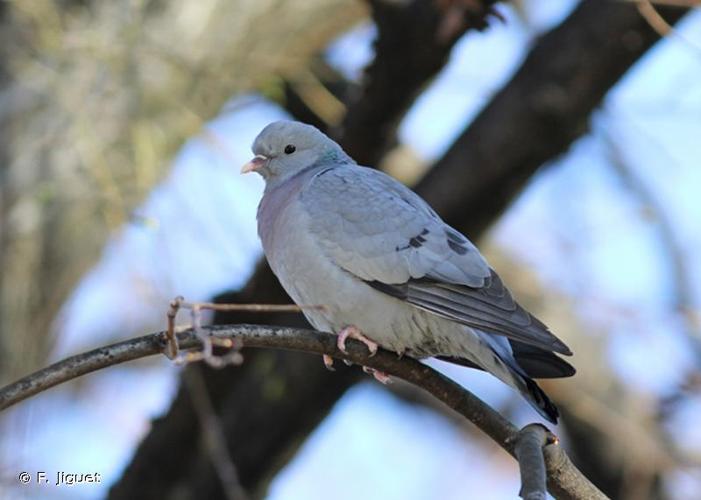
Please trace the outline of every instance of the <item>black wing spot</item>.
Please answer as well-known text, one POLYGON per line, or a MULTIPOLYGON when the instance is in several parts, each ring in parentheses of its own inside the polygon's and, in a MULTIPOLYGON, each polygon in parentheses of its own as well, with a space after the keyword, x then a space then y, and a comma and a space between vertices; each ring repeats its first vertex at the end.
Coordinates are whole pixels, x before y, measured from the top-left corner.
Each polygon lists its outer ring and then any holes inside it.
POLYGON ((397 246, 395 249, 397 252, 411 248, 418 248, 422 246, 427 240, 424 236, 430 232, 424 228, 420 234, 413 237, 409 239, 408 245, 402 246, 397 246))
POLYGON ((455 242, 448 238, 447 242, 449 247, 456 253, 460 255, 465 255, 468 251, 468 249, 460 244, 459 244, 455 242))

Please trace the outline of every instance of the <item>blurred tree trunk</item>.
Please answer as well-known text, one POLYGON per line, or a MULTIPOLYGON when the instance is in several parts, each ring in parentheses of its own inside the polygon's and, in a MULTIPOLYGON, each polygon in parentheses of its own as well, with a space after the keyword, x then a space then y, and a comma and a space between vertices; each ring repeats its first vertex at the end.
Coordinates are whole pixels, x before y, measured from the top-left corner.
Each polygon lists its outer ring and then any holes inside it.
MULTIPOLYGON (((10 121, 2 115, 2 102, 0 98, 0 220, 4 219, 9 206, 7 180, 9 156, 9 136, 10 121)), ((3 280, 0 278, 0 380, 2 380, 4 368, 2 360, 8 359, 9 347, 6 342, 3 334, 5 294, 3 280)), ((0 95, 4 94, 10 80, 9 71, 7 66, 9 54, 4 50, 0 49, 0 95)), ((9 32, 7 21, 7 3, 2 2, 0 6, 0 47, 7 47, 9 32)), ((0 224, 0 270, 4 269, 7 234, 6 224, 0 224)))
POLYGON ((0 379, 8 379, 43 363, 53 338, 51 329, 62 304, 101 252, 110 234, 129 223, 132 212, 160 179, 175 151, 235 94, 266 86, 274 93, 279 76, 295 74, 339 33, 364 17, 368 8, 356 0, 305 0, 303 6, 297 1, 262 0, 255 2, 225 0, 170 2, 148 0, 137 2, 50 0, 33 2, 0 2, 2 21, 0 56, 0 143, 2 159, 0 197, 0 331, 2 335, 0 379))
MULTIPOLYGON (((539 167, 566 151, 573 141, 586 132, 590 114, 620 77, 658 40, 658 36, 639 15, 633 4, 590 0, 581 4, 561 25, 539 39, 517 73, 476 118, 417 188, 448 222, 477 239, 522 189, 539 167)), ((203 370, 213 402, 223 421, 230 453, 239 469, 243 485, 260 495, 272 476, 357 377, 358 370, 327 373, 320 367, 320 360, 301 355, 246 352, 246 364, 221 371, 203 370)), ((157 492, 161 496, 224 498, 223 493, 206 453, 198 445, 200 439, 188 393, 182 386, 168 414, 156 421, 121 478, 112 488, 110 498, 147 498, 157 492)), ((245 290, 219 299, 223 301, 250 302, 289 302, 265 264, 261 264, 245 290)), ((382 140, 366 144, 374 159, 391 144, 398 117, 410 103, 410 99, 389 115, 374 118, 383 121, 373 128, 383 132, 382 140)), ((272 316, 227 315, 216 318, 222 322, 269 322, 277 320, 272 316)), ((340 142, 362 152, 363 137, 343 135, 354 127, 341 128, 340 142)), ((668 21, 676 22, 686 10, 659 8, 668 21)), ((300 322, 302 318, 289 316, 276 318, 290 325, 300 322)), ((383 87, 390 93, 401 87, 402 81, 383 87)), ((615 498, 619 492, 608 490, 615 498)), ((423 81, 433 76, 427 72, 423 81)))

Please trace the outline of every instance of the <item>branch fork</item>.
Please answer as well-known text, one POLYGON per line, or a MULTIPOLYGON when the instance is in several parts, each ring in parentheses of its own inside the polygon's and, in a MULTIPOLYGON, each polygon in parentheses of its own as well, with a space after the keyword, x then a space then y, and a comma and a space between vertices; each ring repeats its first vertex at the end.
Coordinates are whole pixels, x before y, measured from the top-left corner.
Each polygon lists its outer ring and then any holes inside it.
POLYGON ((326 310, 324 305, 298 305, 252 304, 224 304, 205 302, 186 302, 183 296, 177 296, 170 303, 166 314, 167 318, 167 329, 165 333, 166 343, 164 349, 164 354, 176 363, 182 365, 200 361, 204 361, 209 366, 215 368, 222 368, 229 365, 239 365, 243 363, 243 356, 239 351, 244 346, 233 338, 222 338, 211 336, 202 329, 201 310, 226 311, 265 312, 300 312, 306 309, 313 309, 326 310), (177 333, 191 328, 202 344, 202 350, 181 352, 178 342, 177 333), (191 316, 191 325, 187 327, 176 327, 175 320, 180 309, 190 310, 191 316), (221 347, 230 351, 220 356, 214 353, 214 347, 221 347))

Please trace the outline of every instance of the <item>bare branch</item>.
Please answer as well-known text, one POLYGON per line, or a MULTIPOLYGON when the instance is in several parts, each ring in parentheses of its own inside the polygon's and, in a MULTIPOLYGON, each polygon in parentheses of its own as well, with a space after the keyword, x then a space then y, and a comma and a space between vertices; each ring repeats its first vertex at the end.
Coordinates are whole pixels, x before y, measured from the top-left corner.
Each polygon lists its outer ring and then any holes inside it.
POLYGON ((600 500, 609 498, 603 493, 585 476, 572 463, 568 455, 557 442, 546 445, 543 449, 548 479, 548 491, 555 497, 559 499, 580 499, 600 500))
POLYGON ((187 309, 197 308, 201 310, 229 311, 262 312, 301 312, 308 309, 324 311, 327 308, 323 305, 308 305, 286 304, 226 304, 203 302, 186 302, 182 301, 179 305, 180 308, 187 309))
MULTIPOLYGON (((514 198, 520 192, 537 169, 566 151, 575 140, 587 131, 591 114, 608 91, 620 78, 660 37, 639 14, 633 5, 603 0, 588 0, 580 3, 561 24, 538 38, 521 66, 507 84, 497 93, 422 180, 416 189, 447 222, 473 239, 477 237, 514 198)), ((659 8, 660 12, 670 24, 676 23, 688 10, 677 8, 659 8)))
MULTIPOLYGON (((204 332, 218 339, 228 339, 245 347, 274 348, 301 351, 321 355, 325 354, 384 372, 420 387, 473 423, 509 453, 515 456, 515 446, 519 441, 519 430, 492 408, 455 382, 416 360, 406 357, 400 359, 395 354, 382 350, 370 358, 365 344, 354 340, 347 341, 347 354, 339 350, 334 335, 299 328, 253 325, 200 326, 204 332)), ((103 347, 65 359, 0 389, 0 410, 5 409, 29 397, 59 384, 91 372, 128 361, 165 352, 168 346, 167 332, 160 332, 103 347)), ((544 448, 549 490, 560 499, 603 499, 607 498, 572 464, 564 451, 555 443, 544 448)), ((181 350, 202 348, 202 342, 193 329, 176 333, 181 350)))
MULTIPOLYGON (((649 3, 660 6, 678 7, 689 8, 696 7, 701 5, 701 0, 649 0, 649 3)), ((630 3, 640 3, 642 0, 618 0, 620 1, 630 3)))
MULTIPOLYGON (((653 2, 649 0, 636 0, 636 5, 641 15, 658 34, 662 37, 672 35, 682 42, 689 48, 696 52, 696 55, 701 55, 701 48, 687 38, 682 35, 669 24, 656 8, 654 4, 659 2, 653 2)), ((675 4, 666 4, 673 5, 680 7, 684 6, 689 7, 701 5, 700 0, 693 0, 693 2, 683 2, 675 4)))
MULTIPOLYGON (((231 339, 220 339, 209 335, 201 329, 201 310, 208 310, 229 312, 233 311, 262 312, 300 312, 306 309, 326 310, 325 306, 321 305, 273 304, 244 304, 226 303, 188 302, 181 296, 177 296, 170 303, 166 314, 167 318, 167 327, 166 334, 167 344, 164 354, 170 359, 180 364, 185 364, 199 361, 203 361, 213 368, 221 368, 227 365, 239 365, 244 361, 238 351, 241 346, 237 346, 231 339), (187 309, 191 311, 192 328, 201 341, 203 346, 202 350, 195 352, 188 352, 180 355, 176 332, 175 320, 180 309, 187 309), (223 356, 214 356, 214 345, 229 349, 229 353, 223 356)), ((325 355, 324 362, 328 361, 325 355)))
POLYGON ((514 445, 514 453, 519 463, 521 478, 521 487, 520 496, 525 500, 546 500, 546 483, 547 479, 543 448, 554 437, 544 426, 537 424, 529 424, 520 431, 516 437, 514 445))
POLYGON ((446 18, 455 19, 455 11, 450 8, 452 3, 418 0, 399 2, 380 0, 369 0, 372 10, 372 16, 378 32, 374 45, 375 57, 365 71, 364 78, 356 98, 347 99, 348 111, 336 136, 346 152, 361 165, 376 166, 396 138, 396 129, 402 117, 424 87, 444 66, 456 41, 470 29, 485 30, 495 0, 482 0, 470 2, 460 2, 457 22, 449 23, 452 27, 446 30, 446 18))

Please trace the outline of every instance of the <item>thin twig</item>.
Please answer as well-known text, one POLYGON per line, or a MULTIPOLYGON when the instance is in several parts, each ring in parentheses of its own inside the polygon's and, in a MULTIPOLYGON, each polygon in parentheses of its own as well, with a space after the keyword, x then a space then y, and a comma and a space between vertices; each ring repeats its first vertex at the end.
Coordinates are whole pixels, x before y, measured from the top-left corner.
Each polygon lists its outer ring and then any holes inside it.
POLYGON ((198 367, 185 371, 184 378, 191 399, 199 421, 205 447, 208 453, 211 463, 221 482, 223 490, 228 500, 245 500, 249 497, 240 483, 237 470, 226 446, 227 440, 219 419, 212 405, 204 380, 198 367))
MULTIPOLYGON (((701 47, 682 35, 670 25, 658 11, 653 4, 658 2, 653 2, 649 0, 635 0, 636 5, 638 10, 641 15, 656 32, 662 37, 672 35, 682 42, 682 43, 695 52, 697 56, 701 54, 701 47)), ((700 2, 696 1, 692 6, 698 6, 700 2)))
POLYGON ((180 307, 186 309, 190 309, 194 307, 204 310, 229 311, 256 312, 271 312, 275 313, 284 312, 301 312, 305 310, 324 310, 327 308, 323 305, 270 304, 225 304, 202 302, 191 302, 181 301, 180 307))
MULTIPOLYGON (((654 5, 661 6, 665 6, 685 8, 690 8, 695 7, 701 5, 701 0, 649 0, 654 5)), ((637 3, 642 0, 618 0, 627 3, 637 3)))
MULTIPOLYGON (((191 312, 191 327, 203 345, 200 351, 189 351, 177 356, 174 361, 178 364, 186 364, 199 361, 203 361, 209 366, 215 368, 222 368, 229 365, 239 365, 243 363, 243 357, 239 351, 242 346, 227 338, 222 339, 208 335, 202 328, 201 319, 201 309, 205 306, 217 304, 188 303, 183 301, 181 297, 177 297, 174 302, 177 302, 177 307, 188 308, 191 312), (214 346, 223 347, 228 349, 227 353, 223 355, 214 355, 214 346)), ((171 352, 171 348, 166 348, 166 355, 171 352)))
POLYGON ((178 356, 179 348, 177 337, 175 334, 175 321, 180 305, 184 299, 182 296, 178 296, 169 303, 169 308, 167 312, 167 328, 166 333, 167 345, 164 353, 169 359, 174 360, 178 356))
POLYGON ((291 81, 290 85, 297 94, 302 102, 322 120, 324 121, 327 127, 336 127, 346 113, 347 109, 344 103, 339 99, 325 86, 311 69, 306 69, 301 71, 297 78, 291 81))
POLYGON ((672 28, 657 11, 649 0, 637 0, 636 5, 639 12, 652 28, 662 37, 667 36, 672 30, 672 28))
MULTIPOLYGON (((398 358, 396 354, 380 349, 375 356, 369 357, 366 345, 351 339, 346 343, 347 353, 343 353, 336 345, 336 336, 305 329, 256 325, 201 326, 203 332, 220 339, 229 339, 246 347, 277 348, 330 356, 373 368, 402 379, 425 390, 473 423, 509 453, 515 455, 514 446, 519 430, 496 411, 458 384, 429 367, 409 357, 398 358)), ((160 332, 103 347, 65 359, 0 389, 0 410, 7 408, 31 396, 59 384, 97 370, 124 362, 164 352, 168 347, 167 332, 160 332)), ((559 499, 607 499, 572 463, 564 451, 555 443, 544 447, 549 491, 559 499)), ((181 349, 202 348, 202 342, 191 329, 175 333, 181 349)))
POLYGON ((164 352, 167 357, 179 364, 186 364, 199 361, 203 361, 213 368, 222 368, 229 365, 239 365, 243 362, 243 358, 239 351, 241 346, 237 346, 231 339, 220 339, 203 333, 201 327, 201 310, 252 312, 301 312, 306 309, 325 310, 326 306, 322 305, 272 304, 231 304, 200 302, 186 302, 183 296, 177 296, 170 302, 167 312, 167 325, 166 336, 168 345, 164 352), (195 352, 188 352, 180 355, 176 332, 175 320, 178 312, 181 308, 191 310, 191 327, 200 339, 203 345, 202 350, 195 352), (229 352, 224 355, 214 355, 213 346, 228 348, 229 352))

